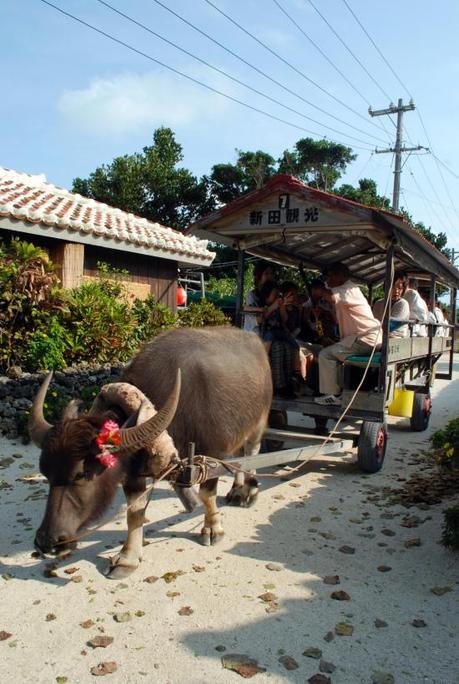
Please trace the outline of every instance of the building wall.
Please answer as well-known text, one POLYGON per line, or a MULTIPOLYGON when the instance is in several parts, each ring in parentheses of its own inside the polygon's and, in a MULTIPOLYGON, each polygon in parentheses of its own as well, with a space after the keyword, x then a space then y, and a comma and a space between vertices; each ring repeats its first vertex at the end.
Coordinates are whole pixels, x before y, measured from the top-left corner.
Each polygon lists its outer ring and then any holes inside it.
POLYGON ((7 230, 0 230, 0 238, 7 242, 13 237, 18 237, 46 250, 49 254, 51 259, 57 266, 57 272, 64 287, 77 287, 82 281, 97 278, 97 262, 104 262, 115 268, 127 270, 130 275, 120 278, 130 293, 139 298, 146 298, 150 293, 154 295, 156 301, 167 306, 172 310, 176 311, 176 298, 178 265, 176 261, 98 247, 84 244, 84 256, 82 252, 82 244, 68 242, 40 236, 17 233, 7 230))
POLYGON ((97 277, 97 262, 104 262, 115 268, 127 270, 130 274, 125 278, 121 278, 131 293, 138 297, 143 298, 147 297, 150 293, 154 295, 157 302, 164 304, 172 310, 176 310, 176 296, 178 267, 177 262, 169 260, 150 257, 130 253, 90 246, 85 246, 84 273, 84 279, 97 277))

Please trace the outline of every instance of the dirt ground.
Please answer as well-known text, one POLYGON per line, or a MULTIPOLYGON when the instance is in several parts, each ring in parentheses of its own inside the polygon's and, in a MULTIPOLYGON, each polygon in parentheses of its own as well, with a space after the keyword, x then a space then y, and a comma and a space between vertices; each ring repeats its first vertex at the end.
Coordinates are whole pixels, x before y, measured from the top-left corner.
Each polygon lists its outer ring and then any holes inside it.
MULTIPOLYGON (((459 568, 457 555, 439 545, 444 504, 408 509, 392 504, 383 496, 382 487, 397 486, 424 466, 429 433, 459 414, 458 359, 454 382, 437 381, 433 393, 434 409, 429 431, 413 434, 406 419, 390 419, 390 450, 382 473, 369 476, 359 472, 350 453, 314 460, 296 478, 264 480, 258 502, 249 510, 221 506, 226 536, 219 546, 204 549, 197 542, 203 512, 187 515, 166 485, 160 487, 149 507, 144 560, 137 572, 122 583, 105 579, 107 560, 124 538, 125 526, 121 495, 111 513, 117 519, 91 535, 71 557, 57 564, 56 571, 45 561, 31 557, 34 532, 44 511, 47 484, 29 478, 38 472, 37 448, 0 440, 1 565, 0 594, 0 651, 2 683, 82 683, 98 681, 90 671, 100 663, 116 663, 116 672, 103 674, 107 683, 203 684, 208 682, 237 683, 242 676, 223 667, 221 658, 235 653, 252 656, 265 671, 254 674, 255 683, 304 683, 324 669, 322 682, 337 684, 458 684, 459 568), (97 636, 114 639, 106 648, 87 644, 97 636), (327 583, 339 575, 339 585, 327 583)), ((220 483, 222 497, 229 487, 229 479, 220 483)))

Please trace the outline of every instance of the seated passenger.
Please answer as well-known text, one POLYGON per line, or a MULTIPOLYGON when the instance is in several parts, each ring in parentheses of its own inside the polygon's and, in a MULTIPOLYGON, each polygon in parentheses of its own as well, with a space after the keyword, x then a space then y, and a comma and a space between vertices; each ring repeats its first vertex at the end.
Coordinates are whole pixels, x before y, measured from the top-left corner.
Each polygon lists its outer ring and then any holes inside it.
POLYGON ((314 353, 318 353, 321 347, 330 345, 338 341, 337 330, 337 325, 333 307, 329 302, 324 299, 323 294, 325 290, 325 283, 319 279, 314 279, 309 286, 310 294, 309 298, 303 305, 303 314, 302 337, 306 342, 310 343, 311 349, 314 353))
POLYGON ((418 291, 418 281, 414 278, 408 278, 408 286, 403 297, 408 302, 410 310, 410 321, 414 322, 413 331, 413 336, 427 336, 427 329, 424 324, 427 320, 428 310, 426 304, 418 291))
POLYGON ((430 324, 432 327, 432 336, 442 337, 445 336, 445 330, 444 325, 445 321, 443 313, 441 309, 438 305, 434 305, 429 295, 427 293, 422 295, 424 300, 427 305, 428 310, 427 319, 427 324, 430 324))
POLYGON ((280 297, 281 293, 274 283, 268 282, 260 289, 260 300, 264 306, 260 334, 270 359, 275 392, 287 398, 295 398, 294 390, 302 383, 300 346, 289 328, 289 313, 291 326, 294 322, 291 314, 294 309, 295 294, 290 286, 284 297, 280 297))
MULTIPOLYGON (((390 316, 389 337, 403 338, 409 336, 409 328, 408 324, 410 316, 410 309, 407 301, 403 297, 407 284, 406 277, 402 274, 396 273, 391 291, 390 316)), ((380 299, 373 304, 373 313, 376 318, 382 322, 383 318, 385 303, 385 299, 380 299)))
POLYGON ((341 389, 338 383, 338 362, 342 362, 347 356, 354 354, 370 354, 373 348, 379 346, 382 340, 381 324, 373 315, 369 304, 359 287, 351 281, 349 268, 341 263, 334 263, 326 270, 326 277, 328 289, 324 290, 324 297, 330 304, 334 304, 340 333, 340 341, 321 350, 318 357, 319 365, 319 382, 320 392, 324 395, 315 398, 315 402, 322 405, 341 405, 340 395, 341 389))
POLYGON ((253 332, 260 334, 261 315, 263 311, 260 296, 260 288, 267 282, 274 282, 275 277, 273 267, 269 264, 259 260, 255 265, 254 270, 254 288, 248 292, 243 310, 244 314, 244 330, 253 332))

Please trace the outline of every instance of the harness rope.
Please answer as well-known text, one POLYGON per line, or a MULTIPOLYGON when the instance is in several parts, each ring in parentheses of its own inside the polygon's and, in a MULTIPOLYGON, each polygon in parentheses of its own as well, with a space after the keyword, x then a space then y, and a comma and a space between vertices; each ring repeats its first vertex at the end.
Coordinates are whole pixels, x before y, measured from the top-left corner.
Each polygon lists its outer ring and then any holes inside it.
MULTIPOLYGON (((310 458, 304 460, 294 468, 288 471, 289 475, 299 472, 309 461, 319 456, 327 443, 331 441, 338 428, 350 409, 366 377, 378 344, 376 339, 361 379, 351 398, 332 429, 310 458)), ((217 463, 233 474, 240 473, 254 477, 254 473, 215 457, 198 456, 193 459, 193 464, 199 467, 200 471, 199 475, 193 486, 198 485, 207 480, 208 468, 216 467, 211 463, 217 463)), ((148 507, 152 493, 158 482, 164 479, 175 470, 182 467, 185 461, 181 459, 179 463, 175 462, 170 466, 132 502, 127 506, 126 513, 143 497, 148 496, 144 509, 144 516, 148 507)), ((117 515, 99 524, 72 538, 57 542, 56 546, 60 544, 76 542, 88 536, 102 527, 115 520, 117 515)), ((390 285, 385 303, 382 319, 384 321, 391 299, 391 292, 394 276, 394 268, 392 262, 390 285)), ((257 474, 257 478, 279 478, 279 475, 273 473, 257 474)))

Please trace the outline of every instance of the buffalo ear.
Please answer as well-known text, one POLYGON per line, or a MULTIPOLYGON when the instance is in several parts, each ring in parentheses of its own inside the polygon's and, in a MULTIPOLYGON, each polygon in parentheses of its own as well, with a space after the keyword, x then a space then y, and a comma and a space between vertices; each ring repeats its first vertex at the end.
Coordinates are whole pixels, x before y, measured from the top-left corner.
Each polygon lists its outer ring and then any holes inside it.
POLYGON ((83 400, 72 399, 67 405, 64 409, 61 419, 63 421, 77 418, 80 412, 80 410, 83 404, 83 400))
POLYGON ((126 428, 133 427, 138 424, 139 420, 139 414, 141 406, 137 411, 135 411, 130 415, 128 417, 122 425, 121 428, 126 428))

